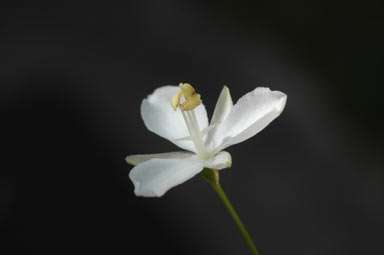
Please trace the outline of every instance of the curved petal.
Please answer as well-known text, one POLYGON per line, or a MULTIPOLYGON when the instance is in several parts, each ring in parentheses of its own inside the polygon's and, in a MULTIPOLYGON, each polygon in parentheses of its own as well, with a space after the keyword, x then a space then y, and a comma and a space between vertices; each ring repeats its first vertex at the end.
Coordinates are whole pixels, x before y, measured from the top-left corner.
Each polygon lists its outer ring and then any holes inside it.
POLYGON ((215 151, 219 151, 227 147, 241 142, 255 135, 263 129, 282 112, 286 103, 287 96, 283 93, 279 91, 272 91, 268 88, 256 88, 256 89, 248 93, 239 99, 228 116, 225 121, 217 126, 209 145, 215 151))
POLYGON ((207 137, 205 142, 206 144, 210 144, 214 135, 218 129, 214 127, 223 122, 227 117, 231 111, 233 107, 233 104, 230 92, 227 86, 224 86, 220 94, 214 110, 214 111, 210 124, 209 128, 207 128, 207 137))
POLYGON ((226 151, 222 151, 216 155, 212 162, 208 163, 205 164, 205 167, 218 170, 231 167, 232 163, 231 155, 227 152, 226 151))
MULTIPOLYGON (((164 138, 169 140, 181 148, 191 151, 196 152, 192 141, 188 140, 175 141, 176 139, 189 136, 188 130, 186 126, 181 112, 179 108, 175 111, 172 109, 171 100, 172 96, 179 91, 179 87, 175 86, 165 86, 157 89, 150 95, 142 101, 141 108, 141 116, 147 128, 151 131, 164 138)), ((205 129, 208 125, 208 120, 206 110, 203 103, 194 109, 200 129, 205 129)))
POLYGON ((138 165, 130 171, 129 176, 135 187, 134 191, 137 196, 152 197, 160 197, 167 191, 173 187, 182 183, 193 177, 203 169, 203 163, 198 159, 197 155, 193 155, 187 158, 173 158, 167 159, 153 158, 138 165))
POLYGON ((231 111, 233 106, 232 98, 231 97, 230 92, 227 86, 224 86, 220 94, 214 110, 214 111, 210 124, 216 124, 221 122, 224 121, 231 111))
POLYGON ((161 153, 155 154, 142 154, 130 155, 125 158, 126 162, 134 166, 147 161, 153 158, 166 159, 170 159, 174 158, 181 159, 188 158, 194 155, 193 153, 183 151, 180 151, 176 152, 161 153))

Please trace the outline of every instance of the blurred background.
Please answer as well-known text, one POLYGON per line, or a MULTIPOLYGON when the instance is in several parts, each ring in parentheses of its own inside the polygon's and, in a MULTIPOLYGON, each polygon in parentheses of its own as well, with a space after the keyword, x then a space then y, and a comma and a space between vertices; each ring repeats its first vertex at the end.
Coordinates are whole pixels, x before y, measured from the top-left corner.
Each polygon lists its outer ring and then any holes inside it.
POLYGON ((146 130, 140 115, 140 102, 158 86, 190 82, 201 95, 210 117, 223 84, 230 88, 234 102, 255 87, 262 86, 285 92, 288 96, 287 108, 278 119, 252 139, 228 149, 233 159, 232 168, 221 171, 221 183, 262 254, 338 254, 383 254, 384 203, 383 128, 384 7, 382 1, 366 1, 356 4, 349 1, 201 1, 152 0, 148 1, 94 2, 17 2, 14 7, 0 7, 0 116, 1 120, 0 203, 1 254, 20 254, 36 252, 43 254, 249 254, 247 246, 211 187, 199 176, 171 190, 162 198, 136 198, 128 174, 131 167, 123 161, 127 154, 156 153, 179 150, 174 145, 146 130))

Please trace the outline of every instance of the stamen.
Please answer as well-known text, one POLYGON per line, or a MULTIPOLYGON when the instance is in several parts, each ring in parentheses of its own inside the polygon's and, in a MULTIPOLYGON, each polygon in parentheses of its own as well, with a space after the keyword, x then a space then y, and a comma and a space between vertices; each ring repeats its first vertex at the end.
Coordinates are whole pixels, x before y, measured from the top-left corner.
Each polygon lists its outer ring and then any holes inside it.
POLYGON ((190 84, 184 83, 179 83, 180 91, 174 95, 171 100, 172 107, 176 111, 177 107, 180 107, 182 114, 190 136, 189 138, 191 139, 201 160, 206 161, 212 159, 212 154, 207 152, 203 139, 203 135, 200 129, 194 110, 196 107, 202 103, 201 96, 195 92, 194 88, 190 84), (185 98, 184 102, 180 103, 182 96, 185 98))
POLYGON ((185 98, 187 99, 193 95, 195 94, 195 90, 194 89, 190 84, 186 83, 180 83, 179 86, 182 91, 185 98))
POLYGON ((174 110, 179 106, 180 106, 181 110, 184 111, 188 111, 192 110, 202 103, 202 101, 199 94, 196 94, 194 89, 190 84, 186 83, 180 83, 179 88, 180 86, 180 91, 174 95, 173 96, 171 100, 171 103, 174 110), (184 96, 185 101, 181 104, 180 103, 181 97, 184 96))
POLYGON ((191 137, 192 141, 194 144, 197 151, 197 153, 202 160, 204 160, 208 159, 210 155, 207 153, 202 137, 194 112, 195 111, 182 111, 183 117, 191 137))
POLYGON ((193 94, 189 99, 185 100, 183 104, 181 104, 181 107, 182 111, 188 111, 192 110, 202 103, 202 99, 201 101, 200 96, 201 98, 200 94, 193 94))
POLYGON ((171 100, 171 103, 174 110, 176 111, 177 107, 179 106, 182 95, 182 91, 181 90, 173 96, 171 100))

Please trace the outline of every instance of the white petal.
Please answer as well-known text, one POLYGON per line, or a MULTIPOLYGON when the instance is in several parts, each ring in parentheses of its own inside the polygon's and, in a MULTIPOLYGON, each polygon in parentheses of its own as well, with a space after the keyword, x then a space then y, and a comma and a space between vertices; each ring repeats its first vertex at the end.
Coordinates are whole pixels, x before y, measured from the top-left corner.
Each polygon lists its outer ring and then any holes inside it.
POLYGON ((125 159, 127 163, 135 166, 139 164, 149 160, 153 158, 170 159, 175 158, 179 159, 188 158, 195 154, 192 153, 183 151, 182 151, 177 152, 162 153, 154 154, 142 154, 130 155, 125 158, 125 159))
POLYGON ((228 115, 231 111, 233 106, 232 98, 231 97, 230 92, 227 86, 224 86, 220 94, 217 102, 215 108, 210 124, 214 124, 219 123, 225 120, 228 115))
POLYGON ((283 93, 279 91, 272 91, 268 88, 256 88, 256 89, 248 93, 239 99, 223 123, 218 125, 214 133, 210 144, 208 145, 212 148, 215 148, 215 151, 219 151, 227 147, 241 142, 255 135, 263 129, 283 111, 286 101, 287 96, 283 93))
POLYGON ((135 188, 134 191, 137 196, 154 197, 160 197, 171 188, 184 182, 196 175, 203 169, 203 163, 199 160, 197 155, 193 155, 190 157, 181 159, 177 158, 169 159, 165 159, 153 158, 138 165, 130 171, 129 176, 133 183, 135 188))
MULTIPOLYGON (((209 132, 209 131, 213 129, 216 125, 214 124, 215 125, 210 125, 204 129, 199 131, 201 131, 201 135, 204 139, 204 135, 205 137, 209 132)), ((194 139, 190 136, 186 136, 188 137, 184 137, 173 140, 174 141, 192 140, 191 141, 194 139)))
POLYGON ((230 92, 227 86, 224 86, 220 94, 217 102, 215 108, 210 124, 207 137, 205 141, 207 145, 211 144, 212 142, 213 137, 215 137, 215 133, 217 132, 218 128, 215 128, 225 120, 231 111, 233 107, 233 104, 230 92))
POLYGON ((205 167, 218 170, 231 167, 232 163, 231 155, 227 152, 226 151, 222 151, 216 155, 212 162, 208 163, 205 164, 205 167))
MULTIPOLYGON (((173 95, 179 91, 179 87, 175 86, 165 86, 157 89, 142 102, 141 107, 141 115, 147 128, 151 131, 164 138, 169 140, 181 148, 195 152, 196 151, 192 141, 185 140, 179 141, 173 141, 176 139, 189 136, 189 134, 179 107, 175 112, 171 105, 171 99, 173 95)), ((208 120, 206 110, 203 103, 194 109, 200 129, 205 129, 208 125, 208 120)))

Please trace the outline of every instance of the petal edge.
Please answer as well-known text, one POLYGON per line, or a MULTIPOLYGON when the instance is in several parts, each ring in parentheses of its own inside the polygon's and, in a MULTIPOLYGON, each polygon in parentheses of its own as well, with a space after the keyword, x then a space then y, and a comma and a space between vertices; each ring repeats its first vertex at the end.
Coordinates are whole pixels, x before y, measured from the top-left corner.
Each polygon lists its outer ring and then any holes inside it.
POLYGON ((130 171, 129 176, 134 185, 134 191, 137 196, 152 197, 160 197, 170 189, 186 181, 194 176, 203 169, 203 163, 199 161, 197 156, 194 155, 186 159, 162 159, 154 158, 140 164, 135 167, 130 171))
POLYGON ((272 91, 268 88, 259 87, 240 98, 234 106, 231 112, 223 123, 218 128, 214 134, 210 145, 215 151, 219 151, 230 146, 241 142, 255 135, 271 123, 274 119, 278 117, 285 107, 287 95, 279 91, 272 91))
POLYGON ((153 158, 168 159, 174 158, 181 159, 190 157, 195 154, 190 152, 182 151, 178 151, 176 152, 161 153, 153 154, 138 154, 130 155, 126 156, 125 161, 129 164, 135 166, 139 164, 149 160, 153 158))

